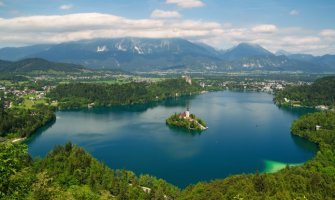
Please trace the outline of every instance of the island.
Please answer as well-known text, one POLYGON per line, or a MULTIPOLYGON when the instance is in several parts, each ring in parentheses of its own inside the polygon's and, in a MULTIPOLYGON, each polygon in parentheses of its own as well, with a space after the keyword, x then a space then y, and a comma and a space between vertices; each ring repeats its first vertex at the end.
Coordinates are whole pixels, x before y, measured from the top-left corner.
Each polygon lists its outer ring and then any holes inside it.
POLYGON ((189 130, 196 131, 202 131, 208 129, 205 122, 201 119, 196 117, 194 114, 190 114, 189 109, 187 106, 187 110, 179 114, 176 113, 171 116, 167 119, 166 120, 166 124, 170 126, 179 127, 189 130))

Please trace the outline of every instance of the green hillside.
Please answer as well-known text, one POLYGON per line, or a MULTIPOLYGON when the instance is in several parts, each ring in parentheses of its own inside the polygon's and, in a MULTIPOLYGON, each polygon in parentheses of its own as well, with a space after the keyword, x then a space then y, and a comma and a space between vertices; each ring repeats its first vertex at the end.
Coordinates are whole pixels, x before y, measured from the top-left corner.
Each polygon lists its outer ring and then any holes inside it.
POLYGON ((280 104, 289 105, 292 103, 299 104, 303 106, 316 106, 320 105, 335 106, 335 76, 329 76, 327 77, 321 78, 317 80, 312 84, 310 85, 294 86, 290 86, 281 91, 276 92, 274 99, 276 103, 280 104), (285 100, 286 97, 286 102, 285 100))
POLYGON ((13 62, 0 60, 0 72, 23 72, 44 71, 50 71, 69 72, 80 72, 84 70, 85 70, 85 68, 79 65, 63 63, 53 62, 48 61, 43 59, 35 58, 31 58, 27 59, 24 59, 19 61, 13 62))

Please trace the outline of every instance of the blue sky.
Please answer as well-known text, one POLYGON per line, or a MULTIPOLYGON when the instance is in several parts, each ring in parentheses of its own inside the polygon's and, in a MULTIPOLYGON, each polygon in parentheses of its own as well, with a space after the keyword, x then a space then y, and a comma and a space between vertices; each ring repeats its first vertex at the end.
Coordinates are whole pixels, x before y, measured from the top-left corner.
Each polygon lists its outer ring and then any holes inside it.
POLYGON ((140 0, 31 0, 0 0, 0 40, 0 46, 19 46, 40 43, 57 43, 76 40, 104 37, 121 37, 126 36, 149 37, 182 37, 193 41, 206 43, 218 48, 229 48, 241 42, 259 43, 273 52, 282 49, 293 52, 311 53, 317 55, 329 53, 335 54, 335 0, 329 0, 140 0))

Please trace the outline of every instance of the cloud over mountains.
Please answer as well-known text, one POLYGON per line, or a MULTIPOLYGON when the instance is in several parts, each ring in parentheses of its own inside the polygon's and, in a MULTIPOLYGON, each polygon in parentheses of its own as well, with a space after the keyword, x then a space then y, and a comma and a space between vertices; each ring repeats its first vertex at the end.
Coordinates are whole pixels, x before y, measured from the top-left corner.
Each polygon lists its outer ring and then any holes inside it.
POLYGON ((219 48, 227 48, 242 42, 258 43, 273 51, 284 49, 293 52, 299 52, 319 54, 323 54, 331 52, 335 53, 335 29, 328 29, 317 32, 300 28, 290 27, 279 27, 273 24, 258 24, 247 27, 239 27, 229 24, 223 24, 213 21, 193 20, 183 19, 178 11, 172 11, 154 10, 151 15, 152 18, 144 19, 132 19, 109 14, 97 13, 81 13, 62 15, 43 15, 8 18, 9 19, 0 18, 0 43, 4 46, 16 46, 40 43, 58 43, 85 39, 104 38, 113 38, 129 36, 132 37, 157 38, 183 38, 198 42, 206 43, 219 48))

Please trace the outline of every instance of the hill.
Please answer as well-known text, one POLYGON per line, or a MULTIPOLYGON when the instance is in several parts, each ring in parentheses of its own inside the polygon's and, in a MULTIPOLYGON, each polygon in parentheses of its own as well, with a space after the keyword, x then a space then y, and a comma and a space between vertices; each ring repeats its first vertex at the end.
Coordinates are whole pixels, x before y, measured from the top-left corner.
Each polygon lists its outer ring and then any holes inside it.
POLYGON ((288 105, 296 104, 304 106, 310 106, 314 107, 320 105, 325 105, 330 107, 335 106, 335 76, 331 76, 318 79, 311 85, 293 86, 288 87, 281 91, 276 91, 274 99, 277 104, 281 104, 288 105))
POLYGON ((26 59, 14 62, 0 60, 0 72, 24 72, 43 71, 47 71, 51 70, 51 71, 72 72, 80 72, 84 70, 85 70, 85 68, 79 65, 73 64, 60 63, 56 62, 51 62, 43 59, 35 58, 28 58, 30 59, 26 59))

